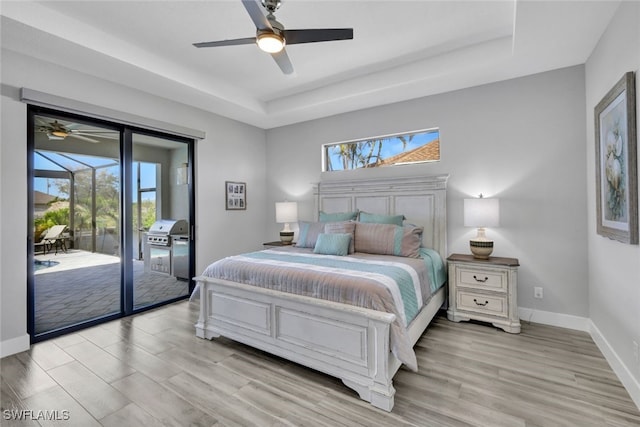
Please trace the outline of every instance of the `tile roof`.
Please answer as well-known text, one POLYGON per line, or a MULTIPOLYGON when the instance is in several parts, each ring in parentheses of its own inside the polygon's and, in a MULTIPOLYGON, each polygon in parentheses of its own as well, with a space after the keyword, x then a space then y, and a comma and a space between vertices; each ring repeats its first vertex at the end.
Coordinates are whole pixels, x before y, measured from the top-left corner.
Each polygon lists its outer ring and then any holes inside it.
POLYGON ((55 200, 57 198, 55 197, 40 191, 34 190, 34 204, 39 205, 45 205, 55 200))
POLYGON ((432 160, 440 160, 440 150, 439 139, 432 141, 432 142, 409 151, 398 154, 380 161, 377 165, 378 166, 402 163, 418 162, 432 160))

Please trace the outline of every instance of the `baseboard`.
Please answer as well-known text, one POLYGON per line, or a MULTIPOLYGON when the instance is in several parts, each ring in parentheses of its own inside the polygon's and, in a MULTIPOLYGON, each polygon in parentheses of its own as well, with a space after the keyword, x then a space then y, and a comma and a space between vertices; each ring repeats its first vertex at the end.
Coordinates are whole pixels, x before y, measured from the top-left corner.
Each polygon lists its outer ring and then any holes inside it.
POLYGON ((6 340, 0 342, 0 358, 8 356, 24 351, 29 350, 30 346, 30 337, 27 333, 25 335, 10 339, 6 340))
POLYGON ((607 361, 622 383, 628 392, 631 398, 640 410, 640 382, 636 379, 623 362, 612 347, 593 322, 589 319, 589 331, 594 341, 605 357, 607 361))
POLYGON ((590 321, 588 318, 565 314, 544 311, 527 308, 519 307, 518 310, 521 321, 531 322, 577 330, 586 332, 590 331, 589 327, 590 321))

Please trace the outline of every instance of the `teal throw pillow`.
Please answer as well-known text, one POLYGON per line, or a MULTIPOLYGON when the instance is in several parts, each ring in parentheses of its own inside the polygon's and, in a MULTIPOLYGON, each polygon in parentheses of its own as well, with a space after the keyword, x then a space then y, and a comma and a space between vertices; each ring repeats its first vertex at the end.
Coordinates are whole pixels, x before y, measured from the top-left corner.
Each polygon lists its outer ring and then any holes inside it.
POLYGON ((320 210, 319 215, 319 222, 335 222, 348 221, 355 220, 358 215, 358 211, 352 212, 330 213, 326 213, 320 210))
POLYGON ((328 234, 322 233, 318 235, 314 250, 314 253, 320 254, 331 255, 346 256, 348 253, 351 240, 351 234, 341 233, 334 233, 328 234))
POLYGON ((389 215, 373 214, 364 212, 360 212, 359 222, 367 223, 390 224, 401 226, 403 225, 404 215, 389 215))

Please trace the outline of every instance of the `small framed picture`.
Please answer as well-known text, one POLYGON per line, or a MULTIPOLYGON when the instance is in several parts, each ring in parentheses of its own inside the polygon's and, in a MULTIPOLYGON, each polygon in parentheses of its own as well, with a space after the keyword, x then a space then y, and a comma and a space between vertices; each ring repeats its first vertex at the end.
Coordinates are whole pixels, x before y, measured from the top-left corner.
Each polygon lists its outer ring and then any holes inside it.
POLYGON ((597 234, 625 243, 635 245, 639 243, 638 226, 638 198, 637 143, 635 85, 635 76, 633 72, 629 72, 624 75, 595 108, 596 185, 597 211, 597 234))
POLYGON ((246 210, 246 183, 242 182, 225 181, 226 206, 226 210, 246 210))

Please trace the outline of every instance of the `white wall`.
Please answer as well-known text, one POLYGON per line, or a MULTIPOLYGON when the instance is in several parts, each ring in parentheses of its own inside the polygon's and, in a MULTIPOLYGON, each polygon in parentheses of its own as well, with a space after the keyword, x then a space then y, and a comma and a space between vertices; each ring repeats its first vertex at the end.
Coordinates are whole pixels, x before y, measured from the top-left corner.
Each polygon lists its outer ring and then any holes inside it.
POLYGON ((26 321, 27 310, 26 285, 26 238, 27 222, 26 217, 27 195, 26 134, 26 107, 20 103, 10 102, 6 94, 7 90, 3 86, 1 102, 1 127, 0 156, 1 160, 0 179, 0 209, 2 222, 0 224, 0 356, 24 350, 29 344, 26 321), (11 126, 10 122, 22 117, 17 126, 11 126))
MULTIPOLYGON (((578 66, 551 72, 321 119, 267 131, 268 204, 285 199, 300 201, 300 219, 313 220, 312 182, 320 180, 321 144, 439 126, 441 138, 441 162, 326 174, 328 179, 345 174, 356 174, 361 176, 439 174, 449 172, 448 201, 448 252, 469 253, 468 241, 476 232, 463 226, 463 199, 480 193, 501 198, 501 227, 487 231, 495 240, 494 256, 518 257, 520 264, 518 298, 519 306, 585 319, 588 315, 586 228, 585 160, 584 67, 578 66), (533 300, 533 286, 543 286, 544 300, 533 300)), ((268 209, 271 236, 276 238, 279 227, 274 221, 274 212, 268 209)))
POLYGON ((152 95, 55 65, 30 58, 14 52, 2 50, 2 78, 0 159, 1 163, 0 180, 1 191, 0 200, 0 280, 0 339, 2 355, 24 350, 28 344, 26 284, 27 222, 27 190, 26 105, 20 102, 17 88, 24 87, 190 128, 206 131, 207 137, 196 145, 196 192, 197 250, 196 269, 199 273, 213 260, 229 255, 259 248, 266 237, 264 208, 266 201, 265 134, 263 130, 152 95), (246 181, 248 190, 247 211, 226 211, 224 200, 224 180, 246 181))
MULTIPOLYGON (((593 323, 608 344, 610 350, 620 362, 619 376, 624 380, 625 373, 631 382, 635 382, 635 402, 640 405, 640 365, 633 357, 633 340, 640 344, 640 246, 628 245, 604 238, 596 233, 595 141, 594 120, 594 108, 627 71, 636 71, 636 97, 637 123, 640 123, 640 2, 623 2, 585 65, 586 87, 586 127, 587 131, 586 148, 587 157, 588 225, 587 229, 588 243, 589 315, 593 323)), ((628 382, 627 389, 632 390, 628 382)), ((640 155, 637 162, 640 166, 640 155)))

